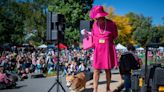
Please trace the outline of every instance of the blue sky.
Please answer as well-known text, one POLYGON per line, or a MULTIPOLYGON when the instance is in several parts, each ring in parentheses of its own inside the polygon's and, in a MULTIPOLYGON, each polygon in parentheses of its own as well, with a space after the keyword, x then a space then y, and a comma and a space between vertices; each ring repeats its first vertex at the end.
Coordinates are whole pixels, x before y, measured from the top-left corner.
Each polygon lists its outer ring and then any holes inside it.
POLYGON ((129 12, 133 12, 138 14, 142 14, 147 17, 150 16, 148 17, 152 17, 153 23, 154 25, 158 25, 163 23, 162 18, 163 16, 164 18, 164 0, 94 0, 93 6, 94 5, 106 5, 104 6, 109 7, 111 6, 115 8, 115 13, 121 15, 127 14, 129 12))

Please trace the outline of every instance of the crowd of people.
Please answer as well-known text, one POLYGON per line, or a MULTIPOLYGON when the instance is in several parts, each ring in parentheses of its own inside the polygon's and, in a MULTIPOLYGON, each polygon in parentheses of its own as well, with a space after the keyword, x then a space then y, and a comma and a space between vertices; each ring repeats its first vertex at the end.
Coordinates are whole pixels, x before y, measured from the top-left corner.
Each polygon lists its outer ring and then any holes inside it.
MULTIPOLYGON (((62 76, 65 76, 67 74, 75 74, 82 71, 88 71, 92 68, 93 56, 93 49, 87 50, 88 51, 81 49, 83 48, 74 48, 64 49, 58 52, 59 51, 50 48, 48 49, 38 49, 30 51, 4 51, 1 53, 0 60, 0 82, 4 82, 7 84, 11 82, 12 80, 9 78, 8 77, 6 73, 17 75, 20 80, 23 80, 29 78, 29 74, 34 73, 50 74, 56 71, 57 67, 58 67, 62 74, 62 76), (59 53, 59 57, 58 59, 58 55, 59 53), (58 62, 59 60, 59 64, 58 62)), ((123 52, 119 50, 117 50, 117 54, 118 62, 123 52)), ((134 54, 138 55, 142 54, 145 52, 143 51, 139 51, 134 54)), ((113 67, 116 68, 120 68, 117 66, 113 67)))
POLYGON ((59 59, 58 56, 58 51, 50 48, 51 49, 39 49, 31 51, 3 51, 0 57, 0 66, 4 68, 4 70, 11 73, 16 74, 20 77, 21 80, 26 79, 28 78, 28 74, 33 73, 40 73, 49 74, 55 71, 56 71, 58 65, 60 71, 63 71, 63 76, 67 73, 76 73, 82 71, 89 70, 90 65, 91 67, 92 57, 92 50, 88 51, 85 51, 81 49, 66 49, 59 51, 59 59), (57 66, 57 62, 59 61, 59 63, 57 66))

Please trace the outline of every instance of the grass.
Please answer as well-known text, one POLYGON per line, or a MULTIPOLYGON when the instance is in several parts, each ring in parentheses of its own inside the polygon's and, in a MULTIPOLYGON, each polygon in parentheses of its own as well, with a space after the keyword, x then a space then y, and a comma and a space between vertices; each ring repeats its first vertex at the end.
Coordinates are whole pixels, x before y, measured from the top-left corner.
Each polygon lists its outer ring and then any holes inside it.
POLYGON ((57 72, 55 71, 51 71, 51 73, 46 73, 46 77, 52 77, 57 75, 57 72))

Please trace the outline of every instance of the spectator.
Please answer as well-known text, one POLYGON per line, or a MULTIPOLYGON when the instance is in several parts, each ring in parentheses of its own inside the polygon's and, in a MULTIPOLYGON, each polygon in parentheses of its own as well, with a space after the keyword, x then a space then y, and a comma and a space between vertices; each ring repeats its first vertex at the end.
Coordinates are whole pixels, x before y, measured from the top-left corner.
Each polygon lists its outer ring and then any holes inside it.
POLYGON ((82 62, 81 60, 81 64, 80 64, 78 69, 80 72, 85 71, 85 68, 83 60, 82 62))
MULTIPOLYGON (((43 49, 39 49, 35 51, 31 51, 31 52, 27 50, 25 53, 23 50, 21 50, 17 49, 16 54, 12 52, 8 51, 6 51, 1 55, 0 64, 4 66, 4 70, 9 72, 11 73, 15 73, 23 80, 28 78, 28 74, 31 73, 42 73, 43 70, 43 73, 52 72, 54 72, 51 70, 55 70, 56 64, 58 60, 57 60, 58 58, 56 57, 58 53, 59 52, 53 52, 53 50, 48 50, 48 52, 44 51, 43 49)), ((87 67, 89 67, 91 62, 89 62, 90 56, 91 58, 92 51, 87 55, 85 54, 88 53, 81 49, 79 49, 73 48, 68 50, 66 49, 62 51, 59 51, 60 57, 59 63, 60 69, 64 70, 63 73, 63 75, 65 71, 65 73, 69 73, 71 72, 76 74, 77 72, 81 71, 86 70, 87 67), (81 63, 81 61, 86 61, 83 63, 81 63), (87 56, 87 60, 84 59, 86 59, 86 55, 87 56)))
POLYGON ((8 84, 9 82, 9 80, 7 79, 9 79, 4 72, 4 70, 3 66, 0 66, 0 83, 3 83, 8 84))
POLYGON ((124 81, 125 92, 130 92, 131 86, 131 70, 134 70, 139 68, 140 66, 138 61, 137 60, 138 57, 133 53, 135 53, 135 49, 133 45, 131 44, 127 44, 127 49, 128 51, 123 53, 120 58, 119 66, 121 77, 122 75, 122 78, 124 81))
POLYGON ((67 63, 66 62, 64 68, 63 72, 63 76, 66 76, 64 75, 69 74, 69 64, 67 63))

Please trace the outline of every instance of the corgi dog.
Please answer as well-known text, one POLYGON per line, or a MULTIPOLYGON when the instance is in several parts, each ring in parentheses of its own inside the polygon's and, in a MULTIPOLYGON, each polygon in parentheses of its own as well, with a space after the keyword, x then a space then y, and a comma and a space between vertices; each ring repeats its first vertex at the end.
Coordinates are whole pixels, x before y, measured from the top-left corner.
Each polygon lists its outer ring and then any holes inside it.
POLYGON ((81 72, 75 75, 68 75, 67 73, 66 78, 66 85, 71 91, 72 92, 79 92, 83 87, 85 90, 86 80, 85 73, 83 72, 81 72))

